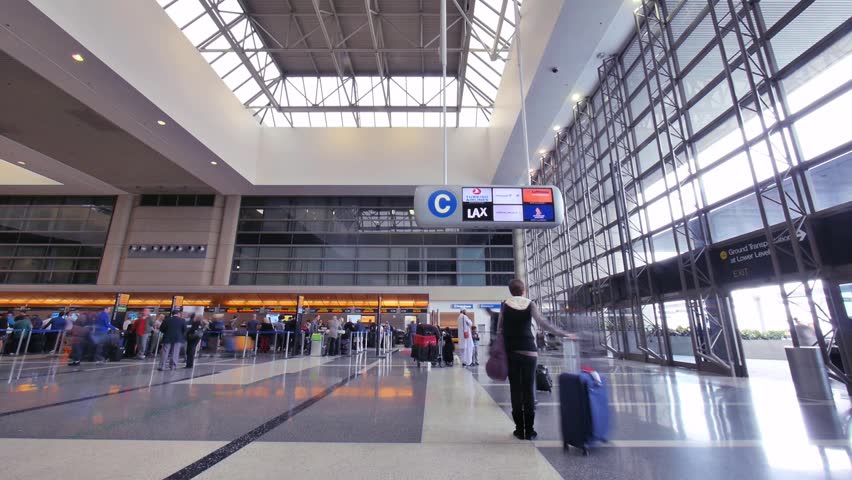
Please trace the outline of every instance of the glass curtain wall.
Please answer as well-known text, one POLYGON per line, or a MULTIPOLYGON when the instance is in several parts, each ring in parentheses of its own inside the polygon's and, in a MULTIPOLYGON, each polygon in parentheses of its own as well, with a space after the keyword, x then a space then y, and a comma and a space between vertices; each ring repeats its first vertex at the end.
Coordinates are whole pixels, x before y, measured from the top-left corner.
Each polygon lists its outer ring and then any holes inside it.
POLYGON ((11 284, 95 284, 114 207, 114 197, 35 197, 13 196, 0 198, 0 283, 11 284))
POLYGON ((514 269, 511 231, 461 231, 450 229, 425 229, 417 227, 413 216, 413 197, 243 197, 241 206, 231 280, 231 285, 430 286, 504 286, 512 278, 514 269))
POLYGON ((613 353, 639 353, 650 361, 685 362, 727 360, 732 340, 719 335, 721 313, 712 273, 704 262, 704 252, 715 244, 802 217, 852 202, 852 133, 847 117, 852 105, 852 2, 841 0, 769 0, 747 3, 742 0, 638 1, 634 35, 619 54, 601 61, 598 88, 574 107, 574 124, 556 135, 556 148, 543 157, 535 178, 538 183, 559 185, 565 194, 566 224, 556 231, 528 234, 526 249, 531 293, 543 304, 560 311, 576 308, 596 315, 602 344, 613 353), (677 259, 682 284, 663 298, 655 271, 677 259), (696 337, 694 330, 711 333, 687 343, 681 337, 696 337), (801 198, 800 211, 781 204, 801 198), (743 61, 741 51, 749 52, 749 61, 743 61), (623 315, 610 314, 619 307, 623 315))

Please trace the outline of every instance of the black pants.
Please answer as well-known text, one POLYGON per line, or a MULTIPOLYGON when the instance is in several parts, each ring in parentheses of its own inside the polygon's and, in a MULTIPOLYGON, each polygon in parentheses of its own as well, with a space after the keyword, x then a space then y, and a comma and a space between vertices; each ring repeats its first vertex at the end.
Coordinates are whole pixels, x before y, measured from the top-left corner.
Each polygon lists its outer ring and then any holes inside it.
POLYGON ((535 372, 537 364, 537 357, 508 352, 508 377, 510 385, 512 416, 518 431, 526 435, 533 430, 535 414, 535 372))
POLYGON ((189 368, 193 367, 194 363, 196 349, 201 339, 188 339, 186 349, 186 367, 189 368))

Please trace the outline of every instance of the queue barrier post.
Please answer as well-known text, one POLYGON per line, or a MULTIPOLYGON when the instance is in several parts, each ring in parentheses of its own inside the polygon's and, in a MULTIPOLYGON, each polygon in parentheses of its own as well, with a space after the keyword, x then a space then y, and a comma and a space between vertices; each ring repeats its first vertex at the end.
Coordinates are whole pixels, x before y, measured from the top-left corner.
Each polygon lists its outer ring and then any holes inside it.
POLYGON ((247 344, 248 335, 248 331, 246 330, 244 337, 244 343, 243 347, 242 358, 245 358, 246 354, 247 344))
POLYGON ((257 357, 257 353, 259 344, 259 338, 260 332, 259 330, 255 332, 255 341, 253 351, 253 355, 257 357))
POLYGON ((24 350, 24 355, 25 353, 25 356, 28 351, 30 343, 32 336, 32 330, 28 330, 30 331, 27 331, 27 339, 26 344, 24 350))
POLYGON ((277 343, 279 334, 277 330, 273 333, 274 337, 273 338, 274 342, 272 350, 273 355, 275 355, 277 351, 277 343))
POLYGON ((24 336, 24 333, 26 333, 29 331, 22 331, 21 336, 20 334, 19 339, 15 355, 19 355, 20 353, 21 348, 24 336))
POLYGON ((159 348, 162 338, 162 334, 158 333, 155 344, 153 356, 155 360, 157 359, 159 348))
POLYGON ((290 331, 286 331, 288 332, 285 332, 285 343, 284 348, 285 358, 288 358, 289 356, 290 335, 291 333, 290 331))
POLYGON ((65 330, 61 330, 58 335, 55 343, 54 348, 51 353, 51 355, 55 355, 61 353, 62 343, 64 342, 65 334, 65 330))

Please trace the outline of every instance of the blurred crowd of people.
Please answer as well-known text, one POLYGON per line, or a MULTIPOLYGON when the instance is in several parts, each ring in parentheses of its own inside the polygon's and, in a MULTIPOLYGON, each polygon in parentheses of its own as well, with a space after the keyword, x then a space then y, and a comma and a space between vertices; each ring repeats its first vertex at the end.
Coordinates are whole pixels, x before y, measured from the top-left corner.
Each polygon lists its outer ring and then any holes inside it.
POLYGON ((110 306, 96 312, 59 313, 44 321, 37 315, 9 312, 0 318, 0 352, 9 354, 59 352, 62 348, 61 342, 70 348, 68 365, 73 366, 85 361, 102 362, 133 358, 142 360, 159 353, 159 369, 175 369, 183 356, 185 367, 191 368, 197 356, 207 354, 212 356, 223 349, 227 354, 242 351, 255 352, 287 352, 291 354, 311 354, 312 334, 322 334, 322 355, 336 355, 349 353, 350 337, 357 342, 357 349, 373 347, 377 338, 393 338, 394 330, 387 322, 382 324, 354 322, 335 316, 324 320, 318 315, 298 320, 293 316, 280 315, 276 317, 253 315, 245 321, 236 315, 228 320, 220 314, 208 316, 192 313, 184 315, 180 312, 154 314, 150 309, 144 309, 136 315, 126 315, 125 319, 116 323, 110 306))

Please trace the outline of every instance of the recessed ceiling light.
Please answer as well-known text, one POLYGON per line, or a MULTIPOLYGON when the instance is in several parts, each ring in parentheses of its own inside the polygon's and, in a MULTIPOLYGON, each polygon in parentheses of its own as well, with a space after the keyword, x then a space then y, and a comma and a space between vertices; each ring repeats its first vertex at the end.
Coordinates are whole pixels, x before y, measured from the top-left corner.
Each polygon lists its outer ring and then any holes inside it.
POLYGON ((218 165, 218 162, 214 161, 211 161, 210 164, 213 165, 218 165))
POLYGON ((26 162, 22 161, 18 161, 17 164, 22 165, 26 165, 26 162))
POLYGON ((166 124, 166 122, 162 120, 157 120, 157 122, 156 123, 161 126, 165 126, 166 124))
POLYGON ((580 101, 581 97, 581 95, 577 93, 576 93, 571 96, 572 101, 576 102, 580 101))
POLYGON ((539 154, 544 155, 548 152, 544 149, 540 149, 542 150, 539 150, 539 154))
POLYGON ((411 215, 415 215, 415 210, 411 209, 409 211, 410 216, 411 215))
POLYGON ((72 59, 78 62, 82 62, 85 60, 83 56, 82 55, 78 53, 75 53, 71 55, 71 57, 72 59))
POLYGON ((554 132, 555 131, 559 131, 561 127, 557 125, 553 127, 554 132))

